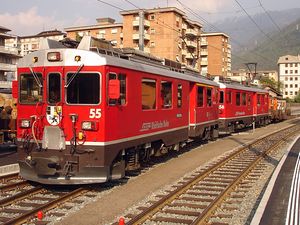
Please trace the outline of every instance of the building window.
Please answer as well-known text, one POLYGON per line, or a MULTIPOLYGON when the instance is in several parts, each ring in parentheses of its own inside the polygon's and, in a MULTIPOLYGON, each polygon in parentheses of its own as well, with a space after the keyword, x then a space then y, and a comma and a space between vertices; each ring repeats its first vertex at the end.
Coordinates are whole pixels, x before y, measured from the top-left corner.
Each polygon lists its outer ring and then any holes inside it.
POLYGON ((298 74, 298 70, 295 70, 295 74, 298 74))
POLYGON ((293 70, 290 70, 290 74, 293 74, 293 70))
POLYGON ((288 84, 285 84, 285 88, 288 88, 288 84))
POLYGON ((288 81, 288 77, 285 77, 285 81, 288 81))
POLYGON ((151 27, 150 34, 155 34, 155 30, 156 29, 152 28, 151 27))
POLYGON ((152 41, 150 44, 150 47, 155 47, 155 42, 152 41))
POLYGON ((296 68, 298 66, 296 62, 294 65, 296 68))
POLYGON ((290 81, 293 81, 293 77, 290 77, 290 81))
POLYGON ((298 88, 298 84, 295 84, 295 88, 298 88))
POLYGON ((142 79, 142 109, 145 110, 156 109, 156 81, 152 79, 142 79))
POLYGON ((299 92, 295 91, 295 95, 298 95, 298 93, 299 92))
POLYGON ((290 91, 290 95, 293 95, 293 91, 290 91))
POLYGON ((293 65, 294 64, 290 63, 290 67, 293 67, 293 65))
POLYGON ((288 64, 286 62, 285 67, 288 67, 288 64))
POLYGON ((162 104, 162 108, 171 108, 172 106, 172 82, 166 81, 161 81, 161 90, 162 104))
POLYGON ((286 90, 285 95, 288 95, 288 92, 286 90))
POLYGON ((295 77, 295 81, 298 81, 298 77, 295 77))
POLYGON ((111 34, 115 34, 119 31, 117 29, 111 29, 111 34))
POLYGON ((150 20, 154 20, 155 19, 155 15, 153 14, 151 15, 150 16, 150 20))
POLYGON ((293 88, 293 84, 290 84, 290 88, 293 88))
POLYGON ((285 74, 288 74, 288 70, 285 70, 285 74))

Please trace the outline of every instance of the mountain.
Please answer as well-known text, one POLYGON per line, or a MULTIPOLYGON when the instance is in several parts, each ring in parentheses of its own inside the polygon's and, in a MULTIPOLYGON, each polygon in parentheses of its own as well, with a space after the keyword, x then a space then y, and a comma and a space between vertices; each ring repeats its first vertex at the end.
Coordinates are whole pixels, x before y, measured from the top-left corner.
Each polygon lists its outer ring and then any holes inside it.
POLYGON ((287 54, 295 55, 300 54, 300 8, 297 9, 294 9, 268 12, 276 23, 276 25, 274 25, 266 13, 262 13, 252 16, 253 19, 263 31, 262 33, 253 22, 246 16, 226 19, 215 24, 215 27, 219 28, 223 32, 229 35, 232 46, 232 66, 233 70, 239 68, 245 68, 244 62, 258 62, 258 70, 267 69, 277 69, 277 61, 280 56, 287 54))

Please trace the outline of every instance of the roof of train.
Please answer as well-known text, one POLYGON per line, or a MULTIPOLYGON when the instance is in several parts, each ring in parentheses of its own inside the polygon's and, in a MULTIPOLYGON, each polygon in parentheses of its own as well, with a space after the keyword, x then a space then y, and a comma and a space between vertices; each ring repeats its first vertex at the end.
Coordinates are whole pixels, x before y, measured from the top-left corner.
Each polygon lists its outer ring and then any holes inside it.
POLYGON ((180 79, 219 87, 218 83, 207 78, 200 76, 195 76, 187 73, 183 73, 175 71, 170 70, 169 68, 162 65, 157 65, 147 64, 148 62, 143 63, 121 58, 114 56, 107 55, 92 51, 88 50, 84 50, 71 48, 62 48, 57 45, 52 48, 48 49, 43 49, 30 53, 19 60, 18 66, 19 68, 24 67, 29 67, 54 66, 81 66, 82 64, 85 66, 102 66, 106 65, 120 67, 130 69, 137 71, 141 71, 154 74, 158 74, 162 76, 180 79), (55 62, 49 62, 47 59, 47 52, 60 52, 62 56, 62 60, 55 62), (75 61, 75 56, 80 56, 82 59, 78 62, 75 61), (34 56, 38 58, 37 62, 33 63, 34 56))
POLYGON ((268 93, 268 91, 257 87, 246 86, 236 83, 224 83, 218 82, 220 86, 220 88, 228 88, 240 90, 253 92, 268 93))

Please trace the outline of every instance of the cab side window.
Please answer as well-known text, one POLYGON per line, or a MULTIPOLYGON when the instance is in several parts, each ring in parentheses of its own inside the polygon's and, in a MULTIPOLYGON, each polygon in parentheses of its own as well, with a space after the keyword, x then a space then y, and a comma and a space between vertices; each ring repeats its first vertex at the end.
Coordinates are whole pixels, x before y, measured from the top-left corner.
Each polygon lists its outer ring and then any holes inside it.
POLYGON ((239 106, 240 106, 240 102, 241 104, 240 99, 240 92, 237 92, 236 95, 236 105, 239 106))
POLYGON ((110 105, 125 105, 127 101, 126 100, 126 74, 118 73, 120 74, 113 73, 109 73, 108 76, 108 80, 114 80, 118 79, 120 82, 120 97, 117 99, 108 99, 109 106, 110 105))
POLYGON ((207 88, 207 106, 212 106, 212 89, 211 88, 207 88))
POLYGON ((203 102, 204 98, 203 100, 204 96, 204 88, 200 86, 198 86, 197 93, 197 107, 203 107, 203 103, 204 101, 203 102))
POLYGON ((182 85, 180 84, 178 84, 177 89, 177 107, 180 108, 182 107, 182 85))

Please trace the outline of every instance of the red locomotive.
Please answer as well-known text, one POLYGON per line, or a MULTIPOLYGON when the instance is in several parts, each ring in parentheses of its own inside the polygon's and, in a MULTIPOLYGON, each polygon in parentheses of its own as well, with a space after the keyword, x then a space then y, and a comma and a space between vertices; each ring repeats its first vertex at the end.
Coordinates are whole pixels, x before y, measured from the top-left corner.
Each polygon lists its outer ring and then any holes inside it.
POLYGON ((218 84, 208 79, 168 69, 152 58, 141 59, 144 55, 136 57, 122 54, 114 51, 99 49, 91 46, 94 41, 91 37, 84 37, 77 49, 67 48, 49 40, 42 44, 44 50, 40 50, 27 55, 19 62, 18 73, 18 107, 18 147, 20 171, 21 176, 26 179, 48 184, 65 184, 98 183, 123 177, 126 170, 136 169, 151 157, 160 155, 172 150, 177 150, 190 138, 205 138, 218 135, 218 84))
POLYGON ((249 126, 254 123, 258 125, 263 125, 268 124, 270 120, 268 108, 268 91, 253 87, 244 86, 238 83, 220 83, 220 89, 219 112, 220 130, 229 132, 233 132, 238 129, 249 126))
POLYGON ((218 137, 219 129, 233 131, 239 127, 249 125, 253 122, 265 125, 268 121, 268 93, 260 89, 233 84, 219 83, 197 75, 180 67, 170 67, 162 64, 162 60, 142 53, 137 54, 132 50, 114 51, 110 49, 103 49, 93 38, 85 36, 77 48, 68 48, 58 42, 46 40, 41 45, 41 49, 25 56, 18 64, 18 82, 14 85, 17 89, 14 97, 18 98, 18 113, 17 140, 20 170, 20 175, 26 179, 47 184, 68 184, 99 183, 123 177, 126 171, 138 169, 142 163, 147 162, 151 157, 163 155, 173 150, 177 151, 190 139, 213 139, 218 137))

